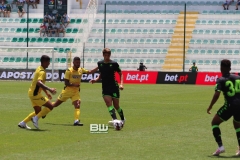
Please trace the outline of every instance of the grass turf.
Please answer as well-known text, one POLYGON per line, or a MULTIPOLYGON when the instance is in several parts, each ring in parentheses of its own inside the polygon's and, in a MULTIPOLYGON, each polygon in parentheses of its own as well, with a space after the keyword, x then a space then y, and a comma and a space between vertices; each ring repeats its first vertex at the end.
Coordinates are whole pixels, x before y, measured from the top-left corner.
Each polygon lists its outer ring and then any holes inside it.
MULTIPOLYGON (((211 155, 217 147, 212 134, 210 123, 214 114, 223 103, 223 99, 222 94, 212 111, 212 115, 208 115, 206 111, 214 91, 214 86, 174 85, 125 85, 125 89, 121 93, 121 99, 120 104, 124 111, 127 120, 124 128, 120 131, 116 131, 109 127, 108 134, 90 134, 90 123, 105 124, 111 119, 103 101, 101 95, 101 88, 100 84, 81 83, 81 120, 84 124, 84 127, 76 126, 72 126, 73 122, 73 113, 74 109, 69 100, 48 114, 46 118, 39 120, 39 126, 41 130, 26 130, 18 128, 17 124, 33 110, 27 95, 27 92, 30 82, 12 82, 1 81, 0 98, 0 159, 19 159, 27 160, 38 159, 51 160, 55 159, 59 160, 66 159, 70 160, 75 159, 101 159, 105 160, 112 159, 151 159, 174 160, 179 159, 184 160, 188 159, 193 160, 215 159, 211 155)), ((222 137, 226 152, 221 157, 226 159, 231 158, 235 154, 237 143, 235 133, 230 119, 229 121, 221 125, 222 137)), ((47 85, 57 88, 59 93, 63 87, 63 83, 47 83, 47 85)), ((58 95, 55 95, 53 99, 55 101, 58 95)), ((29 126, 34 128, 30 121, 29 126)))

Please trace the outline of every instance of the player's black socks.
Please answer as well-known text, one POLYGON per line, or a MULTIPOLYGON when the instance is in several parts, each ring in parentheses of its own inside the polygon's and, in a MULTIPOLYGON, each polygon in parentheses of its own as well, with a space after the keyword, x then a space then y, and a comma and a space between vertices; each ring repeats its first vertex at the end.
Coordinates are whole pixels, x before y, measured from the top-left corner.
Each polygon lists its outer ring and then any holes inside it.
POLYGON ((113 106, 109 106, 111 107, 108 107, 108 110, 113 120, 117 119, 114 107, 113 106))
POLYGON ((240 146, 240 128, 236 129, 236 134, 239 146, 240 146))
POLYGON ((117 111, 119 115, 121 118, 121 120, 124 120, 124 116, 123 111, 119 106, 119 109, 117 111))
POLYGON ((212 128, 213 134, 215 138, 215 140, 220 148, 222 145, 221 133, 220 129, 218 125, 213 125, 212 128))

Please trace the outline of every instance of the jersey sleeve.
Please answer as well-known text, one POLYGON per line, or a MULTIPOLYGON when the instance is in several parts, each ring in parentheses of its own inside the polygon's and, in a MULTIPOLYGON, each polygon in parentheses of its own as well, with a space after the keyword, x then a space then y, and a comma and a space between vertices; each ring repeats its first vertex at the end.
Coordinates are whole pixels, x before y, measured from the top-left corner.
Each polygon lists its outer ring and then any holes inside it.
POLYGON ((38 78, 38 80, 44 81, 46 78, 46 73, 43 71, 39 71, 38 78))
POLYGON ((82 73, 88 73, 89 71, 84 68, 82 68, 82 73))
POLYGON ((221 79, 217 79, 217 81, 215 87, 215 91, 221 92, 222 90, 222 88, 221 79))
POLYGON ((115 68, 116 73, 117 72, 121 72, 121 71, 120 67, 118 63, 116 63, 115 68))
POLYGON ((65 71, 65 74, 64 79, 70 80, 70 75, 71 73, 69 69, 65 71))

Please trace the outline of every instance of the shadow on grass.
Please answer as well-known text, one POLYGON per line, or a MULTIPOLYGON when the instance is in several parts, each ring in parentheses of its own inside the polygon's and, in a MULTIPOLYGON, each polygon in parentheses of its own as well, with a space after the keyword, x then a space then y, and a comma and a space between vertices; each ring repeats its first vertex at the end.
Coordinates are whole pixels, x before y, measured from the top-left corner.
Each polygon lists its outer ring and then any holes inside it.
POLYGON ((29 129, 28 131, 43 132, 48 131, 50 130, 38 129, 29 129))
POLYGON ((72 126, 77 127, 72 124, 61 124, 49 123, 44 123, 50 125, 54 125, 67 126, 72 126))
POLYGON ((207 156, 210 158, 240 158, 240 156, 232 155, 234 156, 223 156, 219 155, 221 156, 207 156))

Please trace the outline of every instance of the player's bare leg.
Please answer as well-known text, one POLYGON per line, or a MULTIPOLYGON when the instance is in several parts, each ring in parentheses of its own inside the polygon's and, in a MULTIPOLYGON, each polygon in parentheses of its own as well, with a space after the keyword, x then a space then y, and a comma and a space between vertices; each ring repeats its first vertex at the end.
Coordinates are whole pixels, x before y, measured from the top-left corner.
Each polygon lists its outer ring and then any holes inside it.
POLYGON ((30 113, 25 119, 18 124, 18 127, 26 129, 31 129, 28 125, 27 127, 27 123, 32 120, 32 118, 38 114, 41 110, 41 107, 37 106, 32 107, 34 108, 34 112, 30 113))
POLYGON ((212 123, 212 129, 215 140, 217 143, 219 147, 218 148, 213 154, 215 156, 217 156, 226 151, 224 150, 226 149, 224 149, 221 137, 221 132, 219 126, 223 121, 220 117, 216 114, 213 119, 211 125, 212 123))
POLYGON ((239 122, 235 120, 233 120, 233 124, 236 131, 237 141, 238 139, 238 146, 239 144, 238 149, 236 153, 236 156, 240 156, 240 122, 239 122))
POLYGON ((77 126, 83 126, 82 122, 81 124, 80 122, 80 118, 79 120, 80 114, 80 105, 81 101, 79 100, 77 100, 72 103, 73 104, 75 109, 74 114, 74 124, 72 125, 77 126))
POLYGON ((47 115, 53 108, 54 107, 52 103, 49 101, 48 101, 42 106, 45 106, 37 115, 32 118, 33 123, 36 128, 38 129, 38 122, 39 118, 40 118, 47 115))

